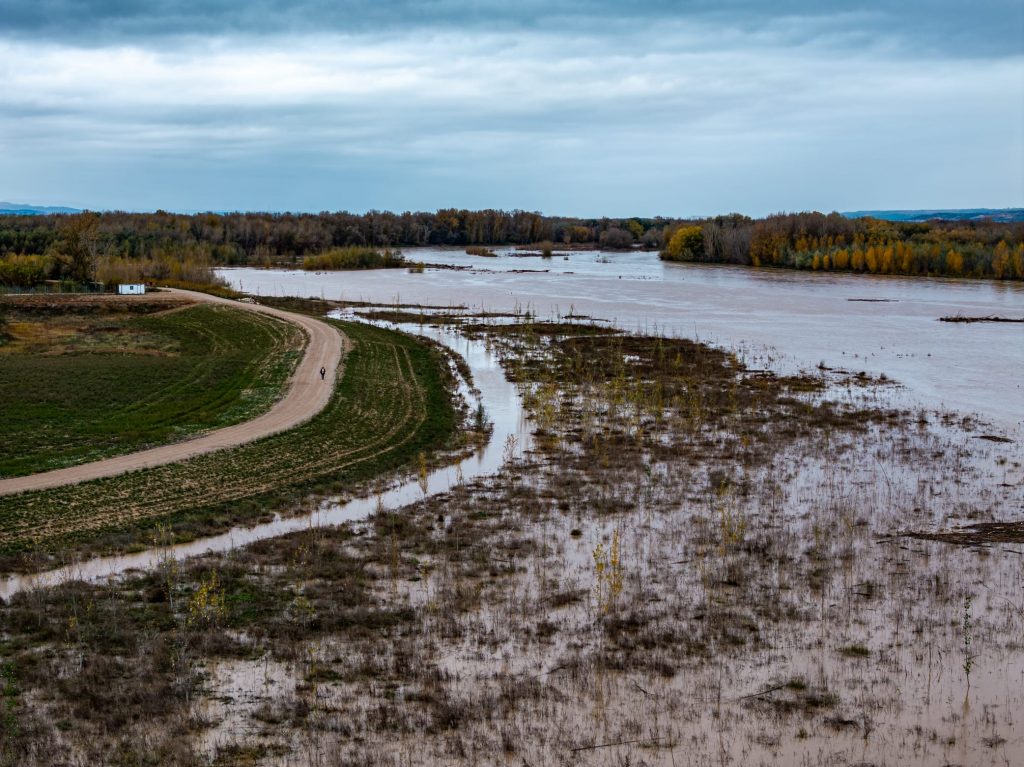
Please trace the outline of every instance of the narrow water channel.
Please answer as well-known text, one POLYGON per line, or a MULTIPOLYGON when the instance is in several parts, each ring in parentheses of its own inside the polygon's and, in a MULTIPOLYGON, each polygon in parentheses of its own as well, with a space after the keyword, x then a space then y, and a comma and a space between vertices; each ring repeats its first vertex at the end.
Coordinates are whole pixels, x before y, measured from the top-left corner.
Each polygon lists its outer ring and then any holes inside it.
POLYGON ((16 575, 0 580, 0 597, 6 599, 15 593, 32 588, 50 586, 73 580, 97 582, 128 572, 152 569, 168 557, 181 559, 213 552, 223 552, 261 540, 315 527, 337 525, 365 518, 379 507, 392 510, 424 498, 446 492, 458 483, 494 473, 500 468, 509 451, 519 452, 529 447, 531 436, 517 387, 506 378, 496 356, 483 341, 470 340, 451 330, 381 323, 389 327, 425 336, 441 343, 466 359, 473 378, 473 390, 463 381, 459 392, 474 407, 481 402, 494 428, 486 446, 455 464, 429 472, 424 489, 418 477, 402 482, 378 494, 344 501, 336 497, 323 498, 313 513, 285 518, 277 517, 273 521, 249 527, 239 526, 221 534, 163 547, 156 547, 129 554, 96 558, 37 574, 16 575))

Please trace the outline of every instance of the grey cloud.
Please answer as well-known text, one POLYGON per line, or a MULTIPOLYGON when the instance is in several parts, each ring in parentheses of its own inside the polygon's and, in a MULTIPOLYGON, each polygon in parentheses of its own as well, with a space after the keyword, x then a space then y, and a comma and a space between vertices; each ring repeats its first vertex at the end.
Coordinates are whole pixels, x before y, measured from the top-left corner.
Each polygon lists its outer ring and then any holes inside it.
POLYGON ((975 7, 966 20, 952 2, 915 0, 893 12, 888 3, 823 5, 787 0, 771 5, 749 2, 615 3, 580 0, 557 3, 329 3, 322 0, 235 5, 218 0, 165 0, 161 3, 0 0, 0 174, 8 197, 94 207, 258 208, 262 209, 516 207, 580 214, 634 212, 674 214, 821 208, 945 207, 1019 204, 1024 194, 1024 106, 1019 1, 975 7))
MULTIPOLYGON (((821 34, 843 33, 867 40, 892 39, 907 47, 948 55, 997 56, 1024 52, 1024 5, 1018 0, 988 0, 967 5, 960 0, 869 0, 860 2, 808 0, 648 0, 644 2, 613 0, 477 0, 393 0, 389 2, 366 0, 257 0, 250 2, 219 0, 4 0, 0 24, 0 35, 14 38, 27 36, 82 45, 168 40, 172 38, 293 33, 385 33, 419 28, 437 30, 465 29, 467 33, 526 29, 571 35, 583 29, 613 37, 622 29, 664 21, 692 20, 750 31, 770 26, 783 27, 790 16, 822 20, 821 34)), ((814 31, 812 26, 798 25, 800 32, 814 31)))

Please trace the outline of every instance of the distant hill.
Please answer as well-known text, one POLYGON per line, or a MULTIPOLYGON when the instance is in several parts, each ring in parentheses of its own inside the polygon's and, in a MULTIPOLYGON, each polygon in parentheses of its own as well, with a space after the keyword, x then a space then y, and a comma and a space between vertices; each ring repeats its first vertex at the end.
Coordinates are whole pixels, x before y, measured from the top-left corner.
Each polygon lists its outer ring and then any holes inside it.
POLYGON ((0 215, 37 215, 60 214, 77 213, 82 212, 78 209, 68 207, 52 206, 35 206, 5 202, 0 202, 0 215))
MULTIPOLYGON (((973 221, 988 220, 1001 223, 1024 222, 1024 208, 1008 208, 1000 209, 979 208, 975 209, 932 209, 910 210, 869 210, 844 212, 840 215, 853 219, 870 217, 884 220, 904 222, 926 222, 932 220, 959 221, 973 221)), ((40 215, 81 213, 80 209, 61 206, 37 206, 5 202, 0 202, 0 215, 40 215)), ((217 214, 226 214, 228 211, 216 211, 217 214)))
POLYGON ((843 215, 849 218, 860 218, 869 217, 886 220, 908 222, 925 222, 931 220, 967 221, 988 220, 1005 223, 1024 221, 1024 209, 1020 208, 992 209, 980 208, 978 209, 919 210, 885 210, 844 212, 843 215))

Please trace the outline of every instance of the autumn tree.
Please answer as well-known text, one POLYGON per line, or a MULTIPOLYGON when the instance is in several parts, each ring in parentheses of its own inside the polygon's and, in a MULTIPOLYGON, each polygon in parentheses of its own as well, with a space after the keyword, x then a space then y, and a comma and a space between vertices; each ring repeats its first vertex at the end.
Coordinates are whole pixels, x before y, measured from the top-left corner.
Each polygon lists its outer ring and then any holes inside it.
POLYGON ((910 246, 904 243, 899 246, 899 262, 901 274, 910 274, 913 267, 913 251, 910 246))
POLYGON ((1005 240, 1001 240, 994 249, 991 264, 992 274, 997 279, 1003 279, 1010 276, 1011 264, 1010 250, 1005 240))
POLYGON ((952 276, 958 276, 963 273, 964 261, 962 254, 954 249, 950 249, 946 255, 945 263, 946 273, 952 276))
POLYGON ((878 254, 874 246, 869 246, 864 257, 864 263, 867 271, 873 274, 878 272, 879 268, 878 254))
POLYGON ((568 237, 568 242, 579 243, 585 243, 593 240, 593 232, 591 228, 580 225, 574 225, 566 228, 565 231, 568 237))
POLYGON ((613 227, 601 233, 599 242, 601 247, 610 249, 623 250, 631 248, 633 243, 633 234, 627 230, 616 227, 613 227))
POLYGON ((0 285, 30 287, 45 281, 50 268, 49 259, 43 256, 14 254, 0 258, 0 285))
POLYGON ((893 245, 890 243, 883 249, 879 266, 881 272, 885 274, 890 274, 894 272, 895 256, 895 251, 893 245))
POLYGON ((695 225, 681 227, 673 233, 661 255, 662 260, 681 261, 693 261, 702 258, 704 254, 704 239, 702 227, 695 225))
POLYGON ((645 229, 642 223, 636 219, 631 219, 626 221, 623 228, 630 232, 635 240, 641 240, 645 234, 645 229))
POLYGON ((785 233, 766 227, 755 226, 751 237, 750 248, 751 263, 756 266, 765 265, 777 265, 781 263, 788 239, 785 233))
POLYGON ((99 216, 89 211, 66 218, 59 230, 59 237, 54 244, 52 255, 58 265, 60 277, 81 282, 88 282, 94 279, 97 254, 97 246, 99 222, 99 216))

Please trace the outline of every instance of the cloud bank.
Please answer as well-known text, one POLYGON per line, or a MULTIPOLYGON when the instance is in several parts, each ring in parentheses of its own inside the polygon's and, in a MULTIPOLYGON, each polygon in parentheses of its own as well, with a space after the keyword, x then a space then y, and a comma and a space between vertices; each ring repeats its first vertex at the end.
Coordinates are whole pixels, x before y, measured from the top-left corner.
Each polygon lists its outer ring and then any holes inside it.
POLYGON ((300 1, 285 3, 170 2, 8 1, 0 30, 0 198, 130 209, 430 209, 446 206, 524 208, 579 215, 698 214, 737 210, 755 214, 783 210, 1024 205, 1024 25, 1020 3, 988 3, 966 20, 954 4, 910 2, 894 14, 883 4, 777 3, 769 16, 761 3, 380 3, 300 1))

